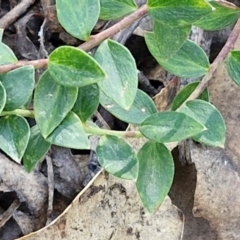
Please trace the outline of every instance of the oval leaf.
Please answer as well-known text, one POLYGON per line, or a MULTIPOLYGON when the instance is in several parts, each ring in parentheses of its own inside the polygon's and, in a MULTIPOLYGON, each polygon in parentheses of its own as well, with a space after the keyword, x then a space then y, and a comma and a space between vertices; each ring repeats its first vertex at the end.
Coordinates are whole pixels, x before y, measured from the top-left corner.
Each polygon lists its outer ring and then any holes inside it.
POLYGON ((46 141, 45 140, 42 136, 37 126, 38 125, 36 125, 31 128, 31 133, 30 138, 28 143, 27 148, 24 154, 23 159, 24 166, 27 172, 31 172, 37 163, 44 158, 51 146, 51 144, 46 141))
POLYGON ((77 48, 68 46, 63 46, 58 48, 51 53, 49 57, 49 62, 48 66, 50 74, 51 74, 55 81, 64 86, 73 87, 81 87, 101 81, 105 79, 105 74, 102 69, 96 61, 89 55, 83 51, 77 48))
POLYGON ((140 131, 146 138, 160 142, 164 143, 167 142, 174 142, 181 141, 188 138, 193 136, 201 132, 205 129, 203 125, 198 122, 185 114, 177 112, 172 112, 164 112, 158 113, 153 115, 148 118, 141 124, 140 131))
POLYGON ((197 26, 205 30, 214 31, 223 29, 235 23, 239 17, 240 16, 240 12, 239 8, 234 9, 233 7, 229 8, 231 7, 224 6, 219 3, 215 1, 210 1, 209 3, 216 9, 196 22, 195 21, 194 26, 197 26))
POLYGON ((16 63, 18 61, 15 55, 11 49, 6 45, 4 43, 0 42, 0 65, 8 64, 12 63, 16 63))
POLYGON ((86 122, 92 115, 97 109, 99 104, 99 89, 97 85, 96 84, 92 84, 78 89, 78 96, 74 106, 72 110, 74 112, 78 115, 82 122, 86 122))
POLYGON ((82 40, 87 40, 89 37, 91 32, 98 20, 100 12, 100 5, 99 0, 74 0, 74 2, 70 1, 62 0, 56 0, 56 6, 58 19, 62 26, 64 27, 66 31, 75 37, 82 40))
POLYGON ((203 50, 196 44, 190 40, 186 40, 178 52, 171 57, 170 59, 166 60, 162 59, 160 55, 158 55, 158 52, 156 48, 150 49, 152 48, 149 49, 151 53, 155 58, 161 66, 171 73, 177 76, 182 77, 198 77, 204 75, 208 72, 210 64, 207 56, 203 50), (153 50, 156 49, 155 51, 153 50))
POLYGON ((192 137, 195 141, 203 143, 212 146, 224 147, 226 131, 226 126, 224 120, 221 115, 219 111, 211 104, 202 100, 193 100, 185 103, 178 111, 182 112, 195 119, 206 127, 207 129, 201 133, 198 134, 192 137))
POLYGON ((35 71, 33 66, 25 66, 14 70, 2 75, 0 78, 2 82, 2 83, 6 90, 7 98, 6 104, 4 108, 5 111, 11 111, 22 106, 26 103, 27 103, 31 96, 33 92, 35 81, 35 76, 34 78, 35 71))
POLYGON ((149 11, 150 16, 155 20, 159 20, 167 23, 173 25, 177 24, 182 26, 185 24, 191 24, 204 16, 212 11, 212 8, 210 4, 203 0, 180 0, 176 1, 156 0, 148 0, 147 3, 149 11))
POLYGON ((120 18, 135 11, 138 7, 135 2, 134 0, 100 0, 101 7, 100 18, 101 19, 106 20, 110 20, 120 18))
MULTIPOLYGON (((198 82, 193 82, 187 85, 183 88, 180 91, 176 96, 173 101, 172 104, 171 110, 173 111, 177 110, 192 93, 196 88, 199 84, 200 82, 196 81, 198 82)), ((197 98, 209 102, 209 92, 207 88, 200 94, 201 95, 197 98)))
POLYGON ((136 97, 133 104, 132 105, 129 110, 126 110, 122 108, 109 98, 101 91, 100 92, 100 102, 103 107, 109 112, 121 120, 127 122, 127 123, 140 124, 147 118, 153 114, 158 112, 155 105, 153 101, 147 94, 142 91, 138 89, 137 92, 136 97))
POLYGON ((107 78, 103 81, 98 83, 100 88, 108 97, 116 102, 120 106, 125 109, 129 109, 133 103, 137 92, 138 80, 138 75, 135 61, 128 49, 122 45, 118 43, 111 40, 105 40, 99 47, 95 53, 94 57, 99 63, 107 74, 107 78))
POLYGON ((71 88, 62 86, 55 82, 47 70, 41 77, 36 87, 34 97, 34 102, 35 118, 39 128, 44 138, 46 138, 62 121, 73 107, 77 97, 78 89, 73 87, 71 88))
POLYGON ((154 57, 162 59, 169 59, 174 54, 178 51, 188 37, 189 34, 191 29, 191 25, 183 26, 185 27, 180 27, 176 25, 169 25, 164 22, 156 21, 154 23, 154 32, 152 33, 146 33, 145 36, 145 40, 149 50, 154 53, 154 57))
POLYGON ((25 151, 29 140, 30 134, 30 130, 29 126, 27 122, 23 117, 14 115, 4 117, 0 118, 0 147, 3 152, 4 152, 15 161, 19 164, 23 155, 25 151))
POLYGON ((139 151, 137 156, 139 161, 139 169, 138 176, 136 184, 138 192, 143 203, 146 208, 150 213, 154 213, 160 205, 164 200, 169 191, 172 184, 174 173, 174 166, 173 159, 170 152, 165 145, 151 141, 148 141, 139 151))
POLYGON ((228 55, 226 63, 227 70, 230 77, 239 87, 240 85, 240 51, 234 50, 228 54, 228 55))
POLYGON ((5 89, 1 82, 0 83, 0 114, 4 108, 6 102, 6 98, 7 98, 5 89))
POLYGON ((82 124, 78 116, 72 112, 69 112, 68 114, 58 127, 46 138, 47 141, 55 145, 56 145, 68 148, 79 149, 90 149, 90 147, 88 139, 86 133, 84 132, 82 124))
POLYGON ((136 154, 135 153, 131 146, 123 139, 115 136, 104 136, 102 137, 101 137, 98 145, 96 151, 100 165, 107 171, 113 175, 120 178, 132 180, 136 180, 138 172, 138 167, 136 154))

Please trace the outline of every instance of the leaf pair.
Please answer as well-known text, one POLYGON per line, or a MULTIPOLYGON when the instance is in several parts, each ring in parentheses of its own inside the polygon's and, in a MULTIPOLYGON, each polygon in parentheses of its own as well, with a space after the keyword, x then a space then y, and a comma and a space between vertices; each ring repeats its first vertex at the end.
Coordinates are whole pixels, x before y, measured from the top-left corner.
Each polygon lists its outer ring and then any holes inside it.
POLYGON ((171 186, 173 178, 174 170, 173 160, 170 152, 163 144, 150 141, 145 144, 139 151, 137 156, 129 144, 122 139, 114 136, 103 136, 100 140, 97 149, 97 154, 101 165, 110 173, 117 177, 136 181, 137 190, 146 208, 152 213, 156 210, 163 201, 167 194, 171 186))
POLYGON ((53 79, 47 70, 41 77, 36 89, 34 97, 34 103, 35 117, 39 128, 43 137, 50 143, 66 147, 79 148, 89 148, 89 145, 87 137, 83 130, 82 124, 78 116, 71 112, 70 112, 74 105, 78 96, 78 87, 66 87, 59 84, 53 79))
POLYGON ((209 103, 209 96, 208 89, 204 90, 197 100, 187 101, 189 102, 184 103, 191 94, 196 88, 199 84, 199 82, 195 82, 190 84, 189 84, 182 89, 177 95, 173 101, 172 106, 172 110, 181 112, 191 117, 196 120, 200 123, 205 126, 206 130, 192 137, 194 140, 211 146, 222 147, 224 146, 225 140, 226 128, 224 120, 220 113, 213 105, 209 103))
POLYGON ((142 122, 140 129, 141 133, 146 137, 152 140, 162 143, 181 141, 190 137, 199 142, 212 146, 224 147, 226 127, 223 119, 219 111, 211 104, 206 101, 209 101, 208 91, 206 90, 200 95, 199 99, 185 102, 185 101, 195 89, 198 86, 199 82, 195 82, 188 85, 180 91, 173 101, 172 108, 173 111, 157 113, 149 117, 142 122))
MULTIPOLYGON (((24 104, 28 102, 32 94, 34 86, 35 79, 34 78, 34 68, 31 66, 26 66, 20 68, 1 75, 0 78, 0 91, 1 95, 0 104, 0 113, 3 111, 13 111, 18 108, 22 108, 24 104)), ((23 117, 15 115, 8 115, 0 118, 0 147, 2 151, 3 151, 15 161, 20 163, 22 157, 25 151, 29 140, 30 134, 30 130, 29 126, 27 122, 23 117)))
POLYGON ((216 30, 224 28, 234 23, 238 18, 240 14, 240 10, 237 8, 224 6, 214 1, 208 1, 210 2, 193 0, 187 1, 181 0, 176 2, 172 1, 152 0, 148 0, 149 15, 154 19, 154 29, 153 33, 147 33, 145 36, 146 43, 151 53, 162 67, 173 74, 182 77, 196 77, 204 75, 207 73, 210 65, 207 57, 200 47, 199 47, 194 43, 188 40, 186 40, 192 25, 198 26, 207 30, 216 30))
POLYGON ((136 96, 138 79, 135 61, 129 51, 123 46, 111 40, 106 40, 100 45, 95 54, 94 58, 79 49, 72 47, 61 47, 52 52, 49 58, 49 64, 48 69, 51 76, 58 84, 67 87, 83 87, 97 82, 100 88, 109 98, 113 100, 124 109, 130 108, 136 96))
POLYGON ((49 57, 49 63, 48 70, 42 76, 36 88, 34 99, 34 107, 36 120, 43 137, 52 143, 66 147, 79 148, 88 148, 86 137, 83 133, 81 122, 86 122, 88 118, 92 115, 99 105, 99 90, 95 82, 104 93, 118 105, 126 109, 131 107, 136 96, 138 79, 136 65, 134 60, 130 53, 126 48, 111 40, 105 40, 99 47, 94 56, 94 58, 80 50, 72 47, 61 47, 55 50, 49 57), (79 123, 75 127, 75 134, 71 135, 77 137, 78 141, 74 145, 73 141, 68 145, 62 133, 70 135, 70 120, 79 123), (68 132, 63 132, 63 127, 68 126, 68 132), (76 136, 77 133, 82 134, 82 138, 76 136), (76 120, 75 112, 80 119, 76 120), (75 113, 70 113, 71 110, 75 113), (82 144, 79 143, 81 139, 82 144))

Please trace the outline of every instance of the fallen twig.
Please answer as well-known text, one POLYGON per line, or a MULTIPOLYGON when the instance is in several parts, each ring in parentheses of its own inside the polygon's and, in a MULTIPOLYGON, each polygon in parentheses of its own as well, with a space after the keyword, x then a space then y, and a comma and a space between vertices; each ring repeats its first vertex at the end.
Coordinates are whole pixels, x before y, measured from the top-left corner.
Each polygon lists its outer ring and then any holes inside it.
POLYGON ((53 208, 54 189, 54 181, 53 166, 51 157, 47 155, 46 158, 47 165, 48 181, 48 205, 47 220, 46 225, 48 225, 52 220, 51 216, 53 208))
POLYGON ((5 225, 5 224, 12 216, 16 209, 20 206, 21 202, 20 203, 19 199, 15 199, 8 209, 1 215, 0 216, 0 228, 5 225))
POLYGON ((10 25, 16 21, 16 19, 20 17, 35 1, 36 0, 22 0, 19 4, 6 14, 0 19, 0 28, 6 29, 4 28, 6 28, 10 25))

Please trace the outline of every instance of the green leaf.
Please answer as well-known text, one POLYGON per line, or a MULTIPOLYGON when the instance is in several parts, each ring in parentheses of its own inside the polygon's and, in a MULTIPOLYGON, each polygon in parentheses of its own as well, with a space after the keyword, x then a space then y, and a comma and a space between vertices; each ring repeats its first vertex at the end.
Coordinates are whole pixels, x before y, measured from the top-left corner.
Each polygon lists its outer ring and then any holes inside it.
POLYGON ((84 132, 82 124, 79 118, 75 113, 71 112, 68 113, 68 114, 58 127, 46 138, 47 141, 55 145, 56 145, 68 148, 79 149, 90 149, 90 147, 88 139, 86 133, 84 132))
POLYGON ((51 144, 45 141, 45 140, 42 136, 37 126, 38 125, 36 125, 31 128, 31 133, 29 141, 25 152, 23 156, 23 160, 24 166, 27 172, 31 172, 35 166, 39 161, 43 159, 49 150, 51 146, 51 144))
POLYGON ((16 63, 18 61, 15 55, 11 49, 6 45, 4 43, 0 42, 0 65, 8 64, 12 63, 16 63))
POLYGON ((226 131, 226 128, 224 120, 219 111, 211 104, 205 101, 201 100, 192 100, 185 103, 178 111, 182 112, 195 119, 206 127, 206 130, 192 137, 195 141, 203 143, 212 146, 224 147, 226 131))
POLYGON ((51 53, 49 57, 49 62, 48 66, 50 74, 51 74, 55 81, 64 86, 73 87, 81 87, 101 81, 105 79, 105 74, 99 64, 89 55, 83 51, 77 48, 68 46, 63 46, 58 48, 51 53))
POLYGON ((148 141, 139 151, 137 156, 139 161, 139 169, 138 176, 136 184, 138 192, 143 203, 146 208, 150 213, 154 213, 160 205, 164 200, 168 193, 172 184, 174 173, 174 166, 173 159, 170 152, 165 145, 151 141, 148 141))
POLYGON ((138 172, 138 163, 136 155, 134 151, 130 145, 123 139, 115 136, 104 136, 102 137, 101 137, 98 145, 96 151, 100 165, 107 171, 113 175, 120 178, 132 180, 136 180, 138 172))
POLYGON ((156 0, 148 0, 147 4, 148 6, 150 16, 155 20, 161 21, 172 25, 188 25, 193 23, 212 11, 212 8, 210 4, 203 0, 180 0, 176 1, 156 0))
POLYGON ((3 152, 4 152, 15 161, 19 164, 23 155, 25 151, 29 140, 30 134, 30 130, 29 126, 27 122, 23 117, 14 115, 10 115, 5 117, 0 118, 0 147, 3 152))
MULTIPOLYGON (((183 88, 180 91, 176 96, 173 101, 172 103, 171 110, 173 111, 177 110, 192 93, 196 88, 199 84, 200 82, 196 81, 198 82, 193 82, 187 85, 183 88)), ((200 94, 201 95, 197 98, 208 102, 210 101, 209 98, 209 92, 207 88, 200 94)))
POLYGON ((196 44, 190 40, 186 40, 178 52, 175 54, 169 59, 168 60, 162 59, 158 52, 158 48, 157 45, 162 43, 153 43, 152 45, 148 45, 149 50, 151 53, 161 66, 171 73, 180 77, 198 77, 204 75, 208 72, 210 64, 207 56, 203 50, 196 44))
POLYGON ((74 106, 72 110, 74 112, 78 115, 82 122, 86 122, 86 120, 88 120, 97 109, 97 108, 99 104, 99 89, 97 85, 96 84, 92 84, 78 89, 78 96, 74 106))
POLYGON ((113 115, 121 120, 129 123, 138 124, 138 125, 142 123, 145 119, 152 115, 152 114, 157 113, 157 110, 155 105, 153 101, 147 94, 142 91, 138 89, 137 92, 134 102, 128 111, 122 108, 109 98, 101 91, 100 92, 100 102, 103 107, 109 112, 113 115))
POLYGON ((27 103, 33 92, 35 81, 35 71, 33 66, 24 66, 19 68, 18 68, 0 76, 0 79, 6 91, 7 97, 6 105, 5 106, 4 110, 7 111, 11 111, 16 109, 22 106, 26 103, 27 103))
POLYGON ((34 97, 34 102, 35 118, 42 135, 45 138, 59 125, 73 107, 77 97, 78 92, 78 88, 72 87, 66 87, 62 86, 55 82, 47 70, 41 77, 36 87, 34 97))
POLYGON ((60 23, 65 29, 66 31, 75 37, 82 40, 87 40, 89 37, 91 32, 98 20, 100 12, 100 4, 99 0, 76 0, 72 1, 60 0, 56 0, 56 2, 57 16, 60 23))
POLYGON ((146 33, 145 36, 145 40, 148 47, 151 52, 151 48, 155 53, 154 57, 162 59, 169 59, 174 54, 178 51, 188 37, 189 34, 191 29, 191 25, 183 26, 185 27, 180 27, 176 25, 170 25, 165 22, 155 21, 154 24, 154 32, 146 33))
POLYGON ((5 89, 1 82, 0 83, 0 114, 4 108, 4 107, 6 103, 6 98, 7 98, 5 89))
POLYGON ((240 10, 238 9, 231 8, 224 6, 219 3, 215 1, 210 1, 209 3, 216 9, 196 22, 193 24, 205 30, 213 31, 223 29, 235 23, 239 17, 240 15, 240 10))
POLYGON ((135 11, 138 7, 134 0, 100 0, 101 7, 100 18, 100 19, 107 20, 117 19, 122 17, 135 11))
POLYGON ((168 111, 170 112, 163 112, 154 114, 148 118, 141 124, 140 131, 146 138, 159 142, 165 143, 170 142, 175 142, 183 140, 193 136, 205 130, 204 126, 197 121, 190 117, 185 114, 178 112, 174 112, 168 111))
POLYGON ((240 85, 240 51, 238 50, 232 50, 228 55, 226 63, 227 70, 230 77, 239 87, 240 85))
POLYGON ((138 76, 136 64, 134 59, 128 49, 122 45, 112 40, 105 40, 99 47, 95 53, 94 57, 99 63, 107 74, 107 78, 103 81, 98 83, 100 88, 108 97, 116 102, 120 106, 126 110, 130 108, 134 101, 136 95, 138 83, 138 76))

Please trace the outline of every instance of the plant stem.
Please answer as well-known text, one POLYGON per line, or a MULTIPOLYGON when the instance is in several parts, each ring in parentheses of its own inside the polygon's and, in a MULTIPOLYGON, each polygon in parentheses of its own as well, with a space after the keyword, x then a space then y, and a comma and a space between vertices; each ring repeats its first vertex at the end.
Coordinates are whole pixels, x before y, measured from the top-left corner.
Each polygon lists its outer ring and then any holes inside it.
POLYGON ((234 47, 236 40, 237 42, 238 37, 240 34, 240 18, 239 18, 232 31, 229 36, 227 41, 222 49, 211 65, 209 71, 205 76, 197 87, 194 91, 188 98, 184 103, 190 100, 197 99, 199 96, 204 90, 208 85, 213 76, 217 69, 220 64, 224 61, 228 54, 234 47))
MULTIPOLYGON (((141 7, 131 14, 127 16, 117 23, 111 27, 95 35, 90 35, 89 40, 77 47, 87 52, 88 51, 97 46, 103 41, 108 38, 111 37, 133 23, 147 14, 148 10, 147 5, 145 4, 141 6, 141 7)), ((20 61, 16 63, 3 65, 4 66, 0 66, 0 73, 2 73, 7 72, 25 65, 31 65, 38 69, 39 68, 44 68, 48 63, 48 59, 38 59, 40 60, 28 61, 20 61)))
POLYGON ((14 114, 15 115, 19 115, 23 117, 27 117, 34 118, 34 112, 30 110, 20 109, 16 109, 12 111, 5 111, 1 112, 0 116, 6 116, 14 114))
MULTIPOLYGON (((139 132, 141 131, 119 131, 104 129, 92 127, 86 124, 83 125, 85 132, 94 135, 101 135, 99 136, 106 135, 112 135, 121 137, 126 138, 140 138, 145 137, 139 132)), ((30 110, 22 109, 16 109, 12 111, 5 111, 1 112, 0 116, 3 117, 1 116, 15 115, 19 115, 23 117, 35 118, 34 111, 30 110)))
POLYGON ((94 135, 100 135, 98 136, 107 135, 112 135, 121 137, 126 138, 140 138, 145 137, 139 132, 141 131, 117 131, 105 129, 98 128, 92 127, 88 125, 85 124, 83 127, 85 132, 94 135))
POLYGON ((144 4, 137 10, 133 13, 124 18, 120 21, 111 27, 99 33, 100 34, 90 36, 89 40, 86 42, 80 45, 79 48, 85 51, 88 51, 94 47, 95 47, 100 44, 104 40, 113 36, 133 23, 137 20, 141 18, 145 15, 147 14, 148 9, 146 4, 144 4))

